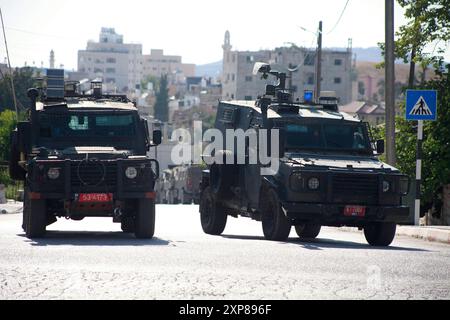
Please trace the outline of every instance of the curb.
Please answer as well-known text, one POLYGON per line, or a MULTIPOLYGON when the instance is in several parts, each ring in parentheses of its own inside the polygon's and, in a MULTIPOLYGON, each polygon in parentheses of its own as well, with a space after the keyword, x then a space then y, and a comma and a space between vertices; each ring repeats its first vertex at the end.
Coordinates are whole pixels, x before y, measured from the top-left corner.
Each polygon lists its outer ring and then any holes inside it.
MULTIPOLYGON (((437 242, 446 244, 450 244, 450 229, 446 230, 447 229, 441 229, 430 227, 423 227, 401 226, 397 226, 396 236, 406 236, 414 238, 431 242, 437 242)), ((338 229, 342 231, 361 233, 363 233, 356 228, 350 227, 342 227, 338 229)))
POLYGON ((396 235, 402 235, 411 237, 428 241, 433 242, 438 242, 448 244, 450 244, 450 230, 439 229, 435 228, 419 227, 398 227, 396 235))

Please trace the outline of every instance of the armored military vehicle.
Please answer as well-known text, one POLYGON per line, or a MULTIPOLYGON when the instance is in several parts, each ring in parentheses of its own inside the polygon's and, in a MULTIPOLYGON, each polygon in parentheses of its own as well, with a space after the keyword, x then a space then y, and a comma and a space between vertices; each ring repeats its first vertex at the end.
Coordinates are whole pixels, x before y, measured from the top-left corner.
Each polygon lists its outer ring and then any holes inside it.
POLYGON ((311 92, 306 92, 304 102, 294 102, 290 91, 285 88, 287 75, 273 70, 269 64, 256 63, 254 73, 261 73, 264 79, 275 77, 276 85, 267 84, 265 94, 258 98, 256 102, 242 101, 219 102, 215 128, 221 130, 226 141, 225 131, 241 129, 245 131, 252 129, 259 135, 265 129, 279 132, 279 143, 266 142, 269 154, 279 151, 279 168, 274 174, 261 175, 262 163, 253 164, 246 162, 252 149, 261 149, 260 140, 257 145, 250 145, 251 139, 245 139, 245 148, 230 150, 225 149, 217 151, 212 157, 215 161, 209 161, 209 169, 204 171, 201 186, 200 216, 203 230, 206 234, 219 235, 224 231, 228 216, 236 217, 241 216, 248 217, 261 222, 265 239, 283 241, 287 239, 293 225, 298 236, 302 239, 317 238, 322 226, 340 227, 344 226, 357 227, 363 231, 369 244, 375 246, 389 246, 394 239, 397 224, 413 224, 413 219, 409 214, 409 208, 402 204, 402 197, 409 191, 409 179, 395 168, 380 161, 376 156, 384 153, 384 141, 373 141, 369 126, 355 117, 338 111, 337 100, 330 94, 317 100, 312 99, 311 92), (236 159, 244 149, 245 164, 237 164, 236 159))
POLYGON ((32 101, 28 120, 19 122, 16 129, 11 133, 12 145, 10 167, 10 174, 13 179, 24 181, 25 196, 23 215, 23 228, 28 238, 37 238, 45 235, 47 226, 56 221, 59 216, 74 220, 81 220, 87 217, 112 217, 114 222, 121 223, 123 232, 134 233, 137 238, 152 238, 154 234, 155 219, 154 186, 159 173, 158 162, 146 156, 150 147, 158 145, 161 140, 161 131, 153 131, 153 141, 150 140, 147 121, 139 116, 137 108, 126 96, 102 94, 102 82, 93 81, 91 93, 85 94, 78 92, 77 82, 65 83, 62 70, 50 69, 47 73, 46 84, 41 88, 28 90, 28 95, 32 101))

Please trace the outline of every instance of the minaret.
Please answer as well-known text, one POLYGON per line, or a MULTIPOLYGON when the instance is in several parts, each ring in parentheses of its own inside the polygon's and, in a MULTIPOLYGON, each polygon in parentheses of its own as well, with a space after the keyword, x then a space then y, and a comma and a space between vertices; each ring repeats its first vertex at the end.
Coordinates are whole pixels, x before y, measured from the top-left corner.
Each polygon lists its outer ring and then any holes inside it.
POLYGON ((230 40, 230 33, 228 30, 225 32, 224 43, 222 46, 223 50, 223 59, 222 82, 222 96, 223 100, 229 100, 236 93, 230 81, 230 78, 234 71, 231 55, 231 50, 232 48, 230 40))
POLYGON ((230 51, 232 48, 230 41, 230 32, 227 30, 225 33, 224 43, 222 47, 224 51, 230 51))
POLYGON ((50 59, 49 61, 50 69, 54 69, 55 65, 55 55, 53 50, 51 50, 50 53, 50 59))

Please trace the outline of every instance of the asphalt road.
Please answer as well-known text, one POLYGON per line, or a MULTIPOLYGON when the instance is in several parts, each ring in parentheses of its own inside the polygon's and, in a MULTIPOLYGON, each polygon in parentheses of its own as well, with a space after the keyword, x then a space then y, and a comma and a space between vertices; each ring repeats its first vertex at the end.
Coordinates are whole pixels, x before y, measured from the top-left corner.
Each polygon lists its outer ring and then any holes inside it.
POLYGON ((260 223, 243 218, 230 218, 223 236, 213 237, 202 233, 197 206, 157 206, 156 238, 150 241, 136 240, 133 236, 120 233, 120 225, 112 223, 112 219, 92 218, 80 222, 61 220, 51 226, 46 239, 32 241, 25 238, 20 227, 21 215, 0 215, 0 299, 450 299, 450 246, 398 236, 390 248, 373 248, 368 246, 362 234, 325 227, 317 240, 306 242, 297 241, 294 229, 289 242, 268 242, 263 239, 260 223))

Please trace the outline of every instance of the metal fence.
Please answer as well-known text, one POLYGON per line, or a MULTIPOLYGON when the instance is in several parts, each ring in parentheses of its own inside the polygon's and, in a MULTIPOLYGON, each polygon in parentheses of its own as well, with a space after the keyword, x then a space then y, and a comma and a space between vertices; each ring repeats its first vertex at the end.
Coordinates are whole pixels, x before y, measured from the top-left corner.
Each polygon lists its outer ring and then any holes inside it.
POLYGON ((23 182, 19 181, 15 181, 10 178, 8 166, 2 163, 0 163, 0 185, 4 185, 5 187, 5 194, 7 199, 10 199, 18 201, 23 201, 23 182))

